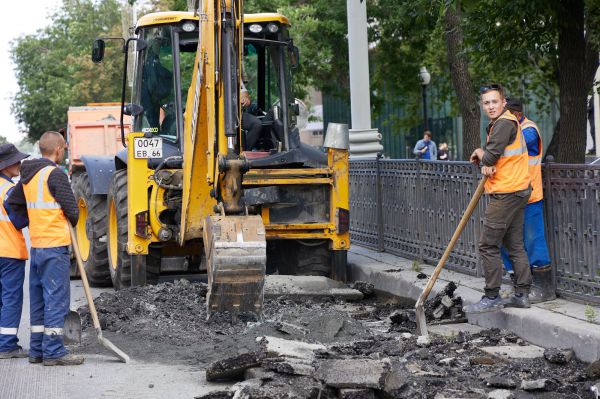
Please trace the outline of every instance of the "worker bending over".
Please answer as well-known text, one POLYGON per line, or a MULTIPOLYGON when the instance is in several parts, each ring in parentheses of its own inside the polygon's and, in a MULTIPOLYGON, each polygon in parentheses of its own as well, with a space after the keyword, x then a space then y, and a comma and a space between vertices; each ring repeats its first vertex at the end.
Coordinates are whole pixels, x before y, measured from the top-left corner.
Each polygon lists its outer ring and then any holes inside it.
POLYGON ((21 180, 15 188, 9 199, 9 206, 22 212, 25 208, 28 215, 31 246, 31 264, 29 284, 30 300, 31 338, 29 357, 29 363, 42 363, 47 366, 62 365, 78 365, 83 363, 83 357, 69 354, 64 345, 64 321, 69 311, 70 299, 70 259, 68 247, 71 243, 68 223, 77 224, 79 214, 77 205, 66 174, 56 165, 63 161, 66 145, 63 137, 60 133, 49 131, 42 135, 39 142, 40 151, 43 158, 23 162, 21 172, 21 180))
POLYGON ((20 172, 21 161, 29 155, 19 152, 13 144, 2 144, 0 148, 0 359, 27 357, 27 353, 19 346, 17 334, 21 317, 23 301, 23 285, 25 273, 25 262, 28 257, 28 253, 24 237, 20 230, 27 225, 27 218, 16 215, 8 206, 7 199, 15 185, 12 179, 18 176, 20 172))
POLYGON ((514 115, 505 109, 506 101, 503 88, 499 83, 481 87, 480 92, 482 107, 490 120, 487 130, 487 142, 485 150, 478 148, 472 153, 470 160, 474 163, 483 163, 482 172, 488 179, 485 185, 485 191, 489 198, 479 243, 479 253, 483 264, 485 280, 485 294, 479 302, 465 307, 465 313, 478 313, 502 309, 505 303, 499 294, 502 280, 503 266, 500 251, 501 244, 507 249, 509 258, 513 264, 515 273, 515 291, 508 302, 511 306, 525 308, 530 307, 528 296, 531 284, 531 273, 523 242, 523 232, 524 210, 531 193, 527 149, 525 141, 518 121, 514 115))

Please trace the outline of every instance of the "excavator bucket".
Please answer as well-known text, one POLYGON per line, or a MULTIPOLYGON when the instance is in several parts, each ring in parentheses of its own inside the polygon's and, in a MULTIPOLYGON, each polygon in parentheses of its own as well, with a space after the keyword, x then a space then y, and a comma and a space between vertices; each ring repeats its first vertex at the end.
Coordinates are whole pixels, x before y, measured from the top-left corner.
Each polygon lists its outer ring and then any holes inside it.
POLYGON ((241 312, 252 312, 260 318, 262 314, 266 265, 266 246, 265 229, 261 217, 257 215, 247 216, 209 216, 205 219, 204 228, 204 242, 207 265, 208 282, 207 307, 208 319, 215 312, 229 311, 235 316, 241 312))

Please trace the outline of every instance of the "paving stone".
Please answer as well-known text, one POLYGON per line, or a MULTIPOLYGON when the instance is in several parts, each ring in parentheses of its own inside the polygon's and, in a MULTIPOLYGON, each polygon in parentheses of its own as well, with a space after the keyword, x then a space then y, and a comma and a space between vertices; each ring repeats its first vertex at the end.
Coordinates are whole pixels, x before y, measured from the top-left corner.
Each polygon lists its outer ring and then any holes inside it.
POLYGON ((565 350, 555 349, 551 348, 544 351, 544 356, 549 362, 557 364, 566 364, 571 361, 574 355, 573 351, 569 349, 565 350))
POLYGON ((361 359, 342 359, 340 360, 327 360, 320 362, 319 366, 315 374, 317 378, 323 381, 329 386, 337 388, 368 388, 379 389, 383 387, 386 375, 389 369, 389 363, 381 360, 361 359))
POLYGON ((206 371, 206 380, 209 381, 224 380, 239 379, 243 377, 243 376, 246 369, 259 366, 261 362, 261 356, 256 353, 245 353, 240 355, 220 360, 209 365, 206 371))
POLYGON ((478 348, 481 350, 489 354, 501 357, 507 359, 531 359, 540 358, 544 356, 544 349, 538 346, 532 345, 523 346, 517 345, 508 345, 504 346, 498 346, 484 347, 478 348))
POLYGON ((522 381, 521 385, 521 389, 528 391, 535 391, 540 390, 547 391, 551 391, 559 387, 556 381, 548 379, 538 379, 536 380, 526 380, 522 381))
POLYGON ((309 359, 314 359, 314 351, 326 351, 326 346, 318 344, 313 344, 267 336, 257 338, 264 348, 268 357, 276 357, 278 356, 290 358, 309 359))
POLYGON ((476 325, 471 324, 467 323, 451 323, 453 324, 432 325, 427 327, 430 334, 438 335, 446 337, 451 337, 458 336, 460 332, 464 332, 472 334, 476 334, 483 330, 483 328, 476 325))
POLYGON ((510 389, 515 389, 517 386, 517 382, 512 379, 512 378, 501 376, 496 376, 496 375, 487 379, 487 386, 495 388, 510 389))
POLYGON ((338 399, 375 399, 375 392, 371 389, 339 389, 338 399))
POLYGON ((264 298, 272 298, 284 295, 315 297, 333 296, 340 299, 349 300, 358 300, 363 299, 364 295, 359 291, 355 289, 349 288, 342 282, 319 276, 302 276, 280 275, 270 275, 265 277, 264 298))
POLYGON ((503 389, 497 389, 488 393, 487 398, 488 399, 513 399, 514 397, 513 393, 509 390, 503 389))

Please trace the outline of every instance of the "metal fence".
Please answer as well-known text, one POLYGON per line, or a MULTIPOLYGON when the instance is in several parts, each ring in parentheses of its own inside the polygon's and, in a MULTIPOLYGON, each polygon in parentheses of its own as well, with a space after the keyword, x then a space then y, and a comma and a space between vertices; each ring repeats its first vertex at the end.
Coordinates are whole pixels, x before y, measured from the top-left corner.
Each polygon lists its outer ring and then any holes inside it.
MULTIPOLYGON (((476 168, 465 162, 398 160, 382 160, 351 161, 350 176, 351 236, 354 243, 433 264, 437 263, 450 239, 476 187, 480 177, 476 168)), ((568 165, 548 163, 543 166, 546 224, 546 231, 551 257, 556 273, 558 292, 562 295, 600 304, 600 165, 568 165)), ((447 268, 481 277, 482 270, 477 251, 477 243, 487 201, 484 197, 465 228, 447 263, 447 268)))

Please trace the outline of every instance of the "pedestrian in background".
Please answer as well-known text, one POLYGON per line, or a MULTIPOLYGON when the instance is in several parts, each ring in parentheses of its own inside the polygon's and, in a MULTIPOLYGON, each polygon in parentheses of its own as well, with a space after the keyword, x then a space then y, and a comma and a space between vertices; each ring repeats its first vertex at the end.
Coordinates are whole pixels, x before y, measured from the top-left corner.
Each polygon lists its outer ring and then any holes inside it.
POLYGON ((481 104, 490 121, 487 128, 487 142, 485 150, 478 148, 472 153, 470 159, 472 163, 483 163, 482 172, 488 179, 485 185, 485 191, 489 199, 479 240, 479 253, 483 264, 485 280, 485 294, 479 302, 465 307, 465 313, 478 313, 502 309, 506 304, 500 296, 503 268, 500 250, 502 243, 506 247, 515 270, 515 290, 509 301, 512 307, 530 308, 529 295, 531 283, 531 273, 523 242, 523 232, 524 210, 531 193, 527 149, 525 141, 517 118, 505 108, 506 102, 503 86, 496 84, 480 87, 481 104))
POLYGON ((414 148, 413 152, 418 159, 429 160, 437 160, 437 148, 436 144, 432 140, 432 134, 428 129, 424 133, 423 138, 417 142, 414 148))
POLYGON ((20 358, 28 356, 18 344, 18 339, 17 335, 21 317, 23 301, 23 285, 25 273, 25 263, 28 258, 28 253, 24 237, 20 230, 27 226, 27 219, 12 212, 6 200, 13 190, 15 185, 12 179, 20 175, 21 161, 30 155, 19 152, 13 144, 2 144, 0 148, 0 359, 20 358))
MULTIPOLYGON (((518 119, 527 147, 529 162, 529 170, 531 178, 532 192, 524 213, 524 243, 532 273, 532 285, 530 295, 530 302, 535 303, 556 299, 555 289, 552 277, 551 262, 545 235, 545 229, 543 211, 543 190, 541 165, 543 154, 543 145, 539 127, 524 115, 522 102, 517 99, 508 99, 506 108, 518 119)), ((503 246, 502 255, 505 268, 514 277, 513 265, 505 248, 503 246)))
POLYGON ((69 354, 64 345, 64 321, 69 311, 70 299, 70 260, 68 247, 71 243, 68 223, 77 224, 79 212, 67 175, 57 165, 63 161, 66 148, 65 140, 60 133, 51 131, 43 134, 38 142, 42 158, 23 162, 20 181, 9 198, 9 206, 21 212, 26 211, 29 219, 29 230, 31 242, 31 264, 29 284, 30 302, 31 340, 29 356, 29 363, 42 363, 46 366, 63 365, 78 365, 83 363, 83 357, 69 354))
POLYGON ((446 161, 450 160, 449 153, 448 145, 445 141, 444 143, 441 143, 439 147, 437 152, 438 156, 437 159, 446 161))

